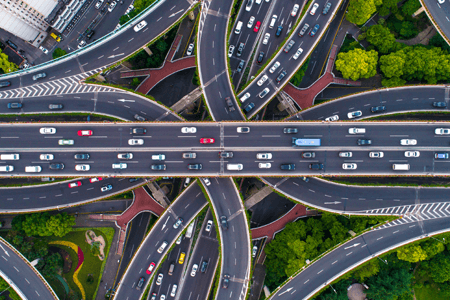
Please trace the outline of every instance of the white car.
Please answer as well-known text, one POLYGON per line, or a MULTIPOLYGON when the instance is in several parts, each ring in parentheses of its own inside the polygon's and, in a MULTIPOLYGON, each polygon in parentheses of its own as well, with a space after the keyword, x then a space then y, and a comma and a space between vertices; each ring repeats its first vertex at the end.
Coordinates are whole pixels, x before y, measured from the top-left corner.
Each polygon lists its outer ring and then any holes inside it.
POLYGON ((339 116, 338 115, 335 115, 331 116, 327 118, 325 118, 325 121, 331 121, 329 122, 334 121, 335 121, 339 120, 339 116))
POLYGON ((384 157, 384 153, 382 152, 370 152, 369 155, 370 158, 382 158, 384 157))
POLYGON ((105 0, 100 0, 95 4, 95 8, 97 9, 101 9, 100 8, 102 5, 104 1, 105 0))
POLYGON ((415 145, 417 144, 417 140, 415 139, 401 139, 400 142, 401 145, 415 145))
POLYGON ((365 128, 349 128, 348 131, 349 134, 364 134, 366 132, 365 128))
POLYGON ((229 48, 228 53, 228 57, 232 57, 232 56, 234 52, 235 47, 234 45, 230 45, 229 48))
POLYGON ((263 42, 261 42, 265 45, 267 45, 270 38, 270 34, 268 33, 267 32, 264 36, 263 42))
POLYGON ((156 281, 156 285, 161 285, 163 277, 163 274, 161 273, 159 273, 156 281))
POLYGON ((117 156, 118 159, 124 159, 129 160, 133 158, 133 154, 131 153, 119 153, 117 156))
POLYGON ((262 0, 256 0, 255 3, 257 4, 261 4, 262 0))
POLYGON ((196 133, 197 131, 196 127, 182 127, 181 132, 184 133, 196 133))
POLYGON ((261 79, 258 80, 257 85, 260 86, 268 79, 268 76, 267 75, 263 75, 261 78, 261 79))
POLYGON ((127 168, 127 164, 125 163, 115 163, 113 164, 112 165, 112 169, 125 169, 127 168))
POLYGON ((271 163, 259 163, 259 165, 258 165, 260 169, 267 169, 271 168, 271 163))
POLYGON ((113 11, 117 4, 117 2, 115 1, 113 1, 108 8, 108 11, 111 12, 113 11))
POLYGON ((207 178, 203 178, 203 180, 206 186, 209 186, 211 183, 209 179, 207 178))
POLYGON ((250 127, 237 127, 237 132, 240 133, 249 133, 250 131, 250 127))
POLYGON ((190 43, 187 50, 186 55, 190 56, 190 54, 191 56, 194 48, 194 44, 192 43, 190 43))
POLYGON ((302 54, 303 50, 300 46, 294 55, 293 54, 293 59, 296 60, 297 60, 300 55, 302 54))
POLYGON ((41 50, 46 54, 48 54, 48 50, 42 46, 39 46, 40 51, 41 50))
POLYGON ((316 10, 318 9, 319 5, 318 3, 315 3, 311 9, 310 11, 310 15, 315 15, 316 10))
POLYGON ((80 49, 86 46, 86 42, 87 41, 83 40, 78 44, 78 49, 80 49))
POLYGON ((251 16, 247 25, 248 28, 252 28, 253 24, 254 24, 255 18, 254 16, 251 16))
POLYGON ((355 118, 360 117, 362 116, 362 112, 360 111, 356 111, 352 112, 349 112, 347 115, 349 119, 351 119, 355 118))
POLYGON ((129 145, 142 145, 144 144, 144 140, 142 139, 129 139, 128 142, 129 145))
POLYGON ((291 16, 294 17, 295 17, 299 9, 299 5, 297 4, 295 4, 291 12, 291 16))
POLYGON ((52 160, 54 159, 54 155, 52 154, 41 154, 40 156, 40 160, 52 160))
POLYGON ((254 258, 256 256, 258 248, 257 246, 253 246, 252 251, 252 257, 254 258))
POLYGON ((205 230, 206 232, 210 232, 213 224, 213 221, 212 220, 208 220, 205 230))
POLYGON ((130 12, 134 10, 134 6, 131 4, 127 9, 125 13, 125 14, 129 14, 130 12))
POLYGON ((79 165, 75 165, 75 170, 78 171, 89 171, 90 169, 90 165, 86 164, 83 164, 79 165))
POLYGON ((251 95, 249 94, 251 93, 246 92, 248 93, 244 94, 245 95, 241 97, 240 100, 242 102, 246 101, 251 95))
POLYGON ((190 275, 193 277, 195 277, 196 273, 198 269, 198 265, 196 264, 194 264, 191 271, 190 275))
POLYGON ((270 73, 274 73, 279 66, 280 66, 280 62, 276 61, 270 69, 269 71, 270 73))
POLYGON ((436 128, 435 130, 435 134, 438 135, 449 135, 450 133, 450 129, 446 128, 436 128))
POLYGON ((342 169, 349 169, 353 170, 357 169, 357 164, 353 163, 346 163, 342 164, 342 169))
POLYGON ((43 134, 55 134, 56 132, 56 128, 46 127, 42 128, 40 128, 40 133, 43 134))
POLYGON ((446 1, 444 0, 438 0, 439 5, 440 4, 442 4, 446 1))
POLYGON ((257 153, 256 158, 258 159, 262 159, 267 160, 272 159, 272 154, 270 153, 257 153))
POLYGON ((74 140, 68 139, 60 139, 58 142, 59 145, 74 145, 74 140))
POLYGON ((404 155, 406 156, 404 157, 420 157, 420 152, 418 151, 405 151, 404 155))
POLYGON ((142 29, 147 26, 147 22, 144 20, 142 21, 136 25, 134 27, 134 31, 137 32, 141 30, 142 29))
POLYGON ((352 157, 352 152, 339 152, 339 157, 352 157))

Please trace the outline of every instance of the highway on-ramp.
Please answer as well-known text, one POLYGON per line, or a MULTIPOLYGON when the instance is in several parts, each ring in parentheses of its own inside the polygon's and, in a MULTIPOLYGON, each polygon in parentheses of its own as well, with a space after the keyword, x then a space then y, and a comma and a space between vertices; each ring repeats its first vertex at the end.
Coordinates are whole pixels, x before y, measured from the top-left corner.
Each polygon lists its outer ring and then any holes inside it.
POLYGON ((425 10, 429 17, 433 22, 437 29, 444 34, 444 38, 450 45, 450 3, 447 1, 442 1, 442 2, 435 0, 420 0, 421 4, 427 9, 425 10))

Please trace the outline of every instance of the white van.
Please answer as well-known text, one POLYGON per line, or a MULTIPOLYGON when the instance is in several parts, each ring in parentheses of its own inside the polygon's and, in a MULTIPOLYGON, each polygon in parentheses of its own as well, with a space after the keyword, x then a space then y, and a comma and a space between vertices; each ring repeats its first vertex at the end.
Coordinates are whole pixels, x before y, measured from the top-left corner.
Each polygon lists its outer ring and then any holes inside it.
POLYGON ((239 21, 236 26, 235 30, 235 34, 239 34, 241 33, 242 25, 243 27, 243 22, 241 21, 239 21))
POLYGON ((1 160, 19 160, 20 156, 19 154, 1 154, 0 157, 1 160))
POLYGON ((269 26, 270 29, 274 29, 272 28, 274 27, 277 20, 277 15, 273 15, 269 26))
POLYGON ((5 166, 0 166, 0 172, 10 172, 14 170, 14 167, 11 165, 3 165, 5 166))
POLYGON ((407 171, 410 170, 410 165, 408 164, 393 164, 392 167, 393 170, 407 171))
POLYGON ((239 171, 243 169, 243 164, 227 164, 227 170, 234 170, 239 171))
POLYGON ((160 154, 156 155, 152 155, 152 160, 165 160, 165 155, 163 154, 160 154))
POLYGON ((26 166, 25 168, 25 172, 30 172, 34 173, 43 171, 42 170, 42 167, 40 166, 26 166))

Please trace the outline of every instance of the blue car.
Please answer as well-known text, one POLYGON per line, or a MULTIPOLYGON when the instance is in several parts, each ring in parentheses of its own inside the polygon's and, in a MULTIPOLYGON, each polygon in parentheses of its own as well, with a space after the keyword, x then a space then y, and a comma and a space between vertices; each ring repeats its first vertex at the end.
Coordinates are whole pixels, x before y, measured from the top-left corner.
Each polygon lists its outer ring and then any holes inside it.
POLYGON ((316 24, 312 30, 309 35, 313 37, 317 32, 318 31, 320 27, 319 24, 316 24))
POLYGON ((324 7, 322 13, 324 15, 326 15, 330 9, 332 5, 331 2, 328 2, 324 7))

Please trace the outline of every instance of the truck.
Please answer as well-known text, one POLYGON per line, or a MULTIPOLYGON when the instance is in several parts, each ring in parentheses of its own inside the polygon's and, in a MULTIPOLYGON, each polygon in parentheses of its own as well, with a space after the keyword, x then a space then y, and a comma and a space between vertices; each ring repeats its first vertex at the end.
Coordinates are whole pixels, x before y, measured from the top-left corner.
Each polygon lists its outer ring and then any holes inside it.
POLYGON ((185 237, 187 238, 191 238, 193 233, 193 231, 195 224, 195 219, 189 226, 186 232, 186 233, 185 237))
POLYGON ((292 145, 293 147, 306 146, 320 146, 321 144, 321 139, 317 139, 301 138, 292 138, 292 145))

